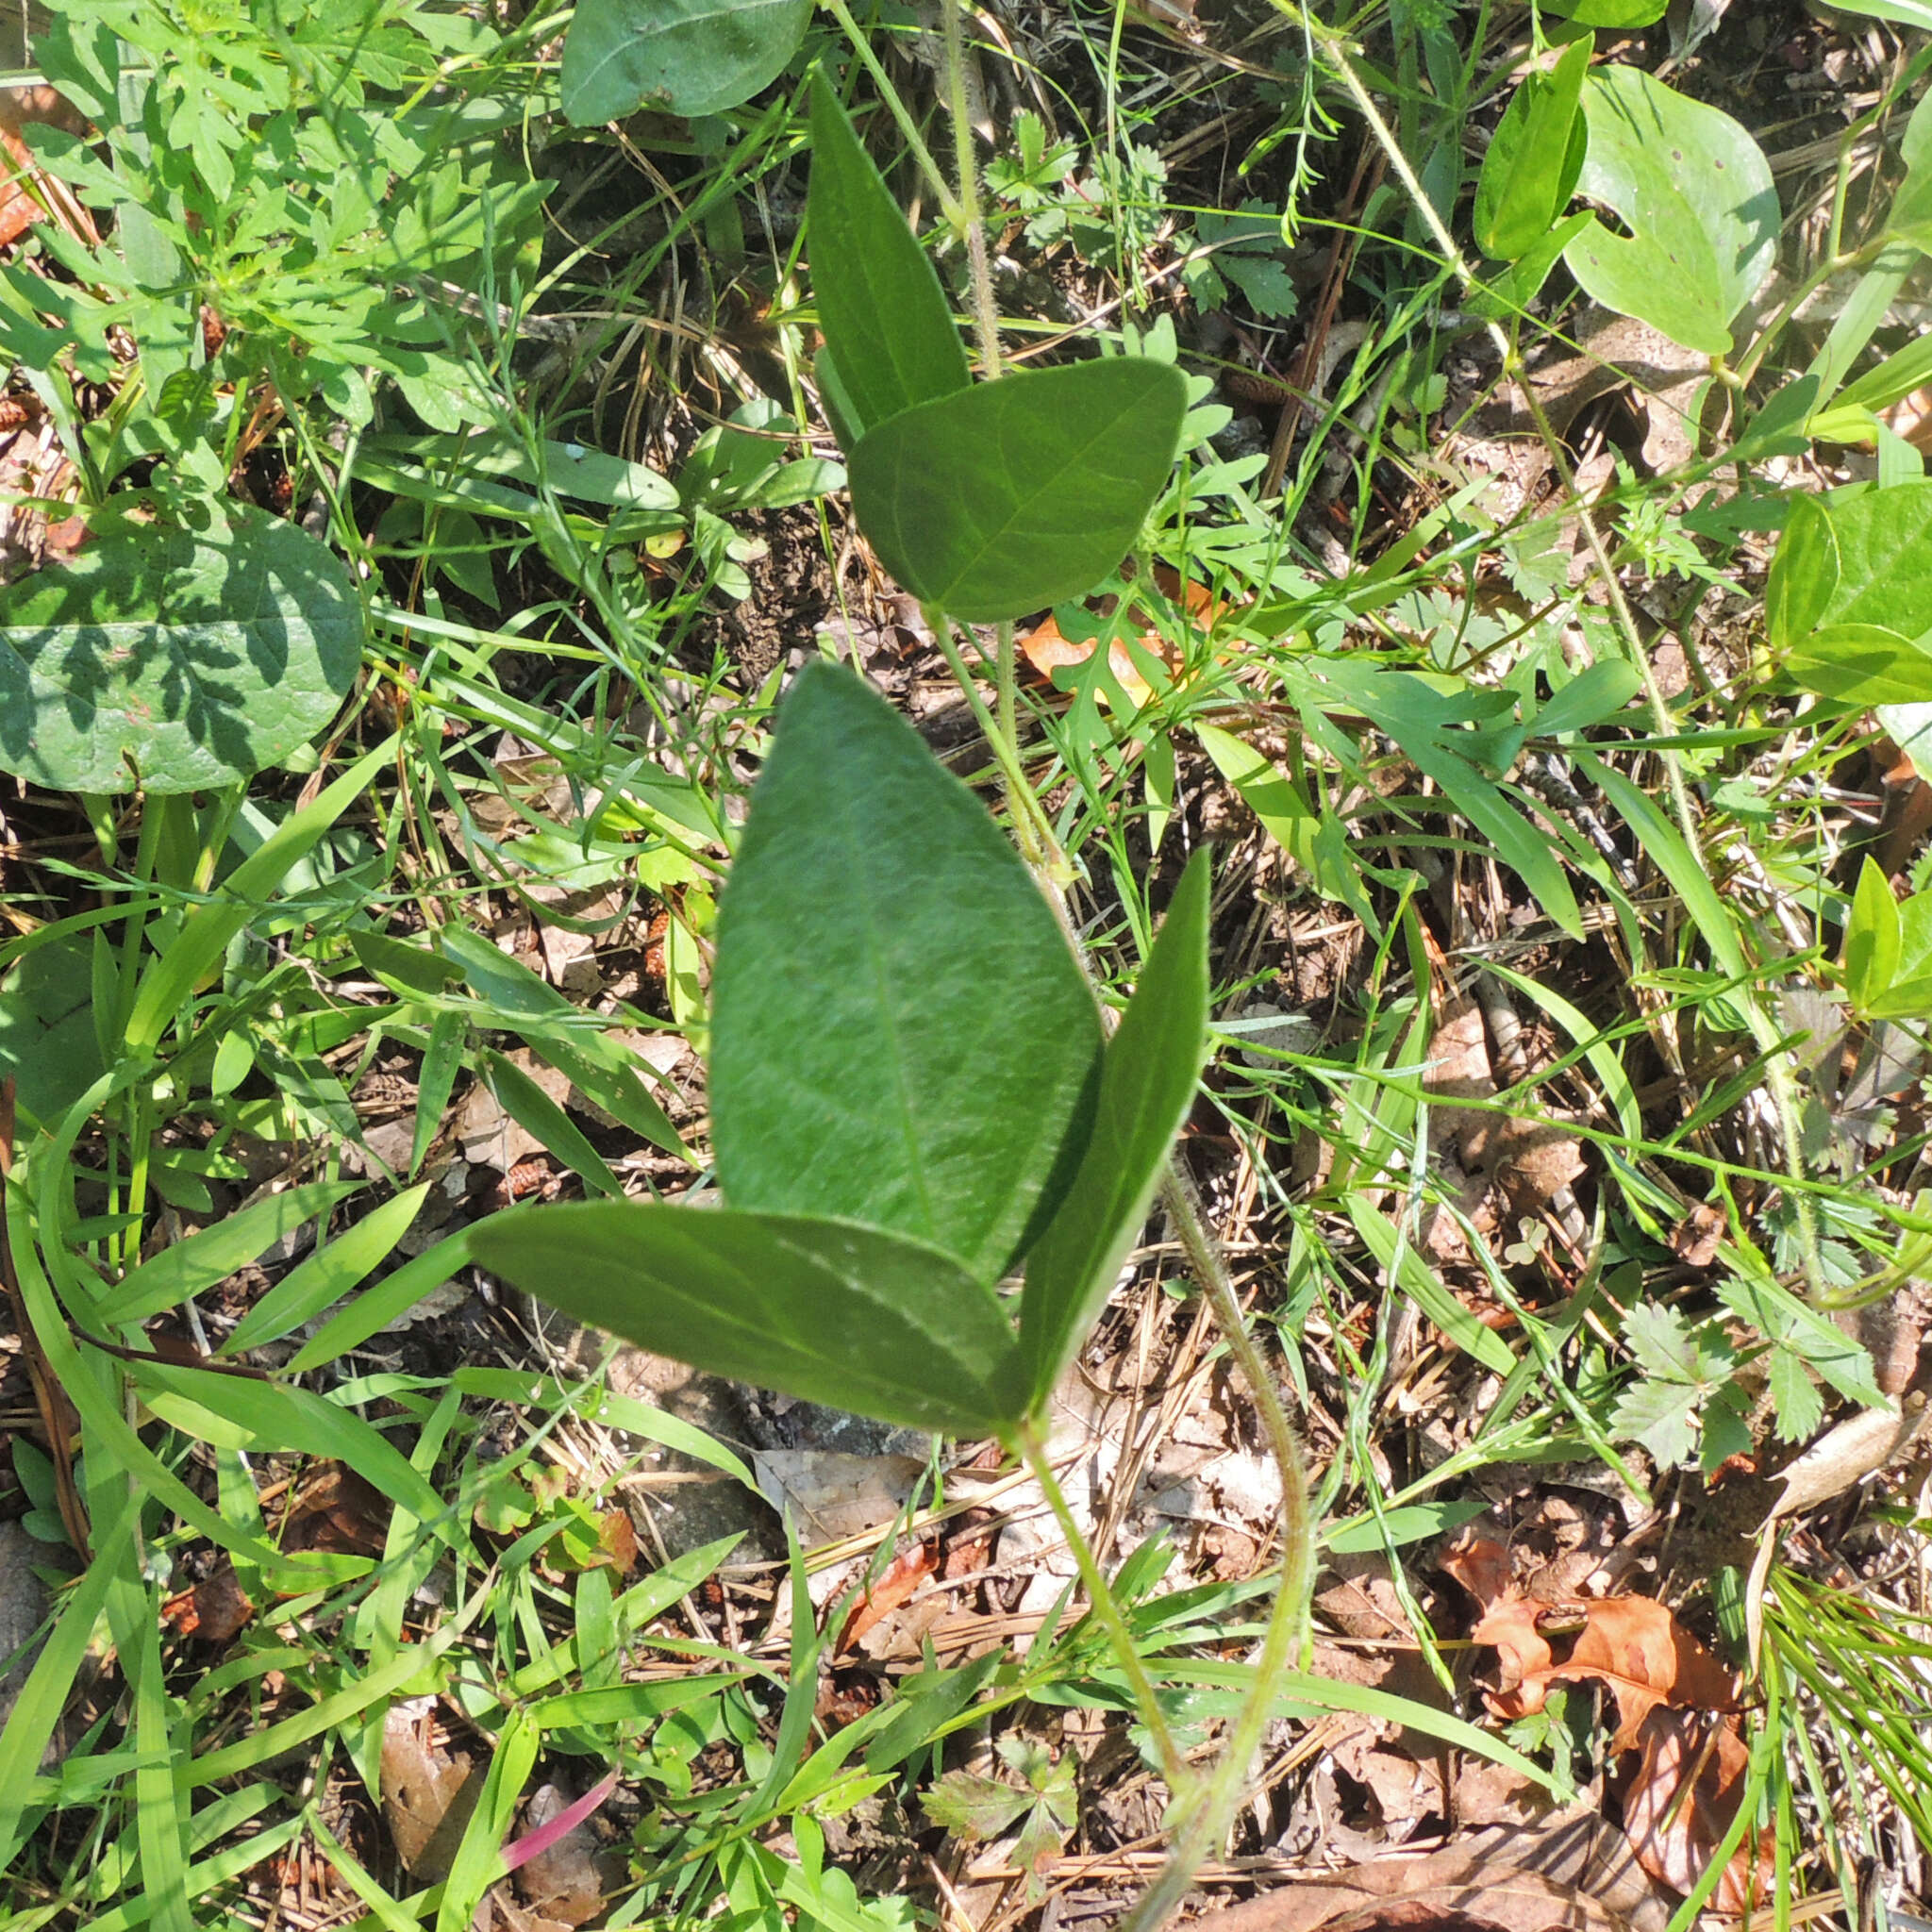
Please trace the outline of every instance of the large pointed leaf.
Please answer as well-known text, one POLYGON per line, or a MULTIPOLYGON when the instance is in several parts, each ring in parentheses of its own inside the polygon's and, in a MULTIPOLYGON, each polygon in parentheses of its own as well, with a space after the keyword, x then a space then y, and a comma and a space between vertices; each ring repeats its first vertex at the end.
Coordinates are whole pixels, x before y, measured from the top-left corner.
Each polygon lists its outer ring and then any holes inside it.
POLYGON ((996 1432, 1016 1420, 992 1391, 1013 1345, 1010 1329, 993 1293, 948 1257, 927 1246, 847 1222, 681 1208, 658 1203, 596 1202, 499 1213, 472 1230, 471 1249, 483 1265, 579 1319, 699 1368, 886 1421, 968 1436, 996 1432))
POLYGON ((625 117, 646 106, 687 117, 718 113, 739 105, 774 80, 799 47, 811 11, 811 0, 579 0, 565 42, 560 79, 561 101, 567 118, 576 125, 591 125, 625 117))
POLYGON ((974 794, 941 770, 916 732, 846 670, 813 662, 788 696, 720 910, 709 1083, 720 1187, 734 1208, 849 1218, 933 1243, 984 1280, 1008 1266, 1037 1213, 1049 1214, 1085 1143, 1101 1041, 1097 1012, 1066 940, 1022 863, 974 794))
POLYGON ((996 622, 1083 595, 1121 562, 1168 479, 1188 399, 1185 380, 1173 367, 1140 358, 1112 358, 1006 377, 909 409, 869 430, 850 454, 850 491, 860 526, 890 573, 919 598, 963 621, 996 622))
POLYGON ((65 567, 45 567, 0 592, 0 768, 61 791, 121 791, 140 781, 149 793, 174 793, 232 783, 289 756, 331 719, 360 663, 362 606, 344 568, 321 542, 295 526, 233 504, 209 530, 122 529, 86 547, 65 567))
POLYGON ((1759 289, 1774 264, 1781 216, 1769 162, 1745 128, 1719 109, 1688 99, 1639 69, 1618 66, 1593 74, 1582 92, 1590 142, 1578 183, 1579 192, 1614 209, 1630 230, 1620 236, 1596 220, 1566 249, 1565 261, 1585 291, 1607 308, 1649 324, 1686 348, 1723 356, 1733 348, 1728 323, 1759 289))
POLYGON ((1209 991, 1208 957, 1210 868, 1205 850, 1190 861, 1146 963, 1138 988, 1106 1052, 1093 1131, 1072 1189, 1027 1259, 1021 1325, 1023 1401, 1029 1409, 1047 1398, 1063 1364, 1102 1306, 1139 1231, 1168 1150, 1194 1095, 1205 1052, 1209 991))
POLYGON ((835 376, 841 433, 859 436, 901 411, 968 388, 971 378, 959 336, 933 266, 854 131, 830 85, 822 76, 814 83, 811 117, 813 150, 808 205, 808 229, 813 291, 835 376))
POLYGON ((1487 256, 1513 261, 1528 254, 1550 231, 1569 203, 1583 164, 1589 132, 1578 112, 1580 93, 1593 50, 1593 39, 1587 34, 1566 49, 1551 75, 1529 74, 1512 97, 1486 154, 1476 188, 1473 222, 1474 237, 1487 256))

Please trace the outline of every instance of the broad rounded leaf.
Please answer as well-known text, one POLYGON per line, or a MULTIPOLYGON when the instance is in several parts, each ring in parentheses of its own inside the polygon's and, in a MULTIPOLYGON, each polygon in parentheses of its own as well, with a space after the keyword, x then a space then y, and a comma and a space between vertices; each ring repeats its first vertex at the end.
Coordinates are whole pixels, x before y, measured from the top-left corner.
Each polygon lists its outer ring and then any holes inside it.
POLYGON ((1209 995, 1208 946, 1211 874, 1207 852, 1199 852, 1184 874, 1134 994, 1106 1051, 1093 1130, 1073 1186, 1027 1259, 1021 1325, 1022 1404, 1029 1409, 1043 1402, 1109 1292, 1144 1220, 1163 1162, 1195 1093, 1206 1048, 1209 995))
POLYGON ((53 789, 104 792, 130 790, 137 780, 151 793, 175 793, 234 782, 288 757, 333 717, 359 665, 363 622, 360 603, 345 569, 322 543, 292 525, 234 506, 227 521, 203 533, 160 528, 123 530, 87 546, 68 567, 43 569, 0 592, 0 768, 53 789))
POLYGON ((1689 100, 1638 69, 1616 67, 1591 75, 1582 92, 1590 141, 1577 192, 1614 209, 1631 232, 1620 236, 1596 220, 1568 246, 1564 258, 1579 284, 1605 308, 1647 323, 1684 347, 1712 355, 1728 354, 1733 345, 1728 323, 1757 291, 1773 268, 1781 213, 1769 165, 1755 140, 1734 120, 1718 109, 1689 100))
POLYGON ((719 911, 709 1090, 718 1182, 733 1208, 854 1219, 933 1244, 984 1281, 1000 1274, 1063 1191, 1088 1134, 1102 1038, 1095 1006, 1057 919, 980 801, 941 769, 916 732, 847 670, 813 661, 788 695, 719 911))
POLYGON ((1795 500, 1766 586, 1769 639, 1784 668, 1798 683, 1844 702, 1906 705, 1932 698, 1932 480, 1914 480, 1880 490, 1865 486, 1795 500))
POLYGON ((471 1230, 470 1250, 485 1267, 585 1322, 700 1369, 894 1423, 968 1436, 997 1432, 1014 1421, 991 1389, 1014 1344, 997 1298, 950 1257, 927 1246, 847 1222, 631 1202, 597 1202, 517 1210, 492 1216, 471 1230))
POLYGON ((848 121, 830 86, 822 75, 814 83, 811 114, 813 151, 808 204, 808 233, 813 291, 833 377, 829 412, 844 444, 905 409, 967 389, 971 379, 963 346, 934 268, 848 121))
POLYGON ((561 103, 574 125, 596 125, 650 108, 687 117, 717 113, 741 104, 774 80, 800 46, 809 18, 811 0, 579 0, 565 42, 560 78, 561 103))
POLYGON ((1120 564, 1168 479, 1187 403, 1186 380, 1171 366, 1138 358, 1109 358, 991 381, 905 412, 870 430, 850 454, 851 493, 859 525, 892 576, 919 598, 965 622, 996 622, 1082 595, 1120 564))
POLYGON ((54 940, 25 955, 0 982, 0 1077, 16 1080, 19 1104, 40 1123, 53 1123, 100 1077, 104 1070, 93 1017, 93 991, 90 951, 85 937, 54 940))

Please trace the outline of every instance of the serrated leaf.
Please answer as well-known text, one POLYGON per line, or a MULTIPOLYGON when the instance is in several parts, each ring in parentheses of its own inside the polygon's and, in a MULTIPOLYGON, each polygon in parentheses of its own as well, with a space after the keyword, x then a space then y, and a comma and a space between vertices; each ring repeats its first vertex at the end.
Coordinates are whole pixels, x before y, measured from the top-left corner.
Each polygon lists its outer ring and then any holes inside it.
POLYGON ((1768 1362, 1768 1386, 1775 1410, 1778 1438, 1789 1444, 1808 1440, 1824 1418, 1824 1400, 1801 1358, 1789 1348, 1774 1347, 1768 1362))
POLYGON ((1689 1459, 1696 1448, 1698 1437, 1697 1416, 1701 1399, 1697 1391, 1684 1382, 1660 1376, 1639 1383, 1622 1393, 1613 1407, 1610 1419, 1615 1432, 1637 1441, 1649 1450, 1660 1468, 1674 1468, 1689 1459))
MULTIPOLYGON (((1172 366, 1140 358, 1113 358, 1028 374, 1015 374, 905 411, 868 430, 849 455, 852 501, 859 525, 891 575, 921 600, 968 623, 1002 621, 1083 595, 1121 563, 1167 483, 1187 407, 1187 380, 1172 366)), ((840 358, 848 389, 855 375, 840 358)))
POLYGON ((1729 322, 1758 290, 1774 265, 1781 213, 1769 164, 1754 139, 1730 115, 1683 96, 1636 67, 1617 66, 1591 74, 1581 94, 1590 142, 1576 188, 1583 195, 1613 208, 1631 232, 1620 236, 1596 220, 1567 246, 1564 258, 1582 288, 1605 307, 1649 324, 1686 348, 1721 356, 1733 349, 1729 322))
POLYGON ((483 1265, 579 1319, 695 1367, 893 1423, 970 1437, 1000 1432, 1017 1419, 992 1391, 1013 1343, 1002 1307, 987 1287, 937 1249, 850 1222, 613 1200, 501 1212, 470 1231, 471 1251, 483 1265))
POLYGON ((1209 855, 1204 850, 1190 860, 1146 962, 1138 988, 1105 1052, 1091 1134, 1072 1187, 1028 1257, 1021 1318, 1021 1367, 1025 1378, 1023 1407, 1033 1409, 1046 1399, 1061 1369, 1103 1304, 1141 1227, 1166 1156, 1195 1092, 1205 1051, 1208 1002, 1208 933, 1211 880, 1209 855))
POLYGON ((0 768, 53 789, 104 792, 127 791, 138 780, 151 795, 231 784, 291 755, 333 717, 361 661, 362 607, 344 567, 322 543, 297 527, 235 504, 208 531, 125 528, 98 538, 65 566, 44 567, 0 591, 0 768))
POLYGON ((837 426, 843 445, 904 410, 969 388, 971 377, 961 340, 933 266, 855 132, 824 75, 814 82, 811 108, 813 149, 808 201, 808 234, 813 291, 828 352, 836 366, 837 426))
POLYGON ((566 38, 560 77, 561 101, 566 117, 575 125, 592 125, 623 118, 647 107, 687 117, 719 113, 744 102, 777 77, 802 42, 812 0, 579 0, 566 38))
POLYGON ((1102 1041, 1092 998, 1052 910, 978 799, 940 767, 916 732, 847 670, 809 663, 787 697, 719 913, 710 1091, 719 1185, 734 1208, 852 1219, 933 1244, 984 1281, 997 1278, 1058 1203, 1087 1142, 1102 1041))
POLYGON ((1727 1274, 1718 1282, 1718 1294, 1737 1316, 1774 1341, 1786 1345, 1807 1361, 1840 1393, 1871 1408, 1886 1407, 1889 1400, 1877 1385, 1870 1350, 1823 1314, 1768 1277, 1727 1274))
POLYGON ((946 1773, 933 1782, 921 1798, 923 1809, 933 1824, 970 1840, 984 1841, 998 1838, 1034 1807, 1035 1798, 1031 1790, 1020 1790, 996 1779, 961 1770, 946 1773))

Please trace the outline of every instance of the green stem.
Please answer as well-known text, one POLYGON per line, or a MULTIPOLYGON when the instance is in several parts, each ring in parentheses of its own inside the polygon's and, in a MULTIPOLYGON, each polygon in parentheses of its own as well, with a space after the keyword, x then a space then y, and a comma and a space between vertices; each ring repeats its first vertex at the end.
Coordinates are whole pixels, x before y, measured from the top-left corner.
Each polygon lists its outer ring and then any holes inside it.
POLYGON ((997 315, 979 202, 965 49, 960 16, 963 0, 941 0, 945 66, 958 181, 957 220, 964 235, 968 253, 975 325, 984 374, 991 380, 1002 374, 997 315))
POLYGON ((1169 1165, 1162 1194, 1189 1261, 1248 1388, 1282 1479, 1281 1574, 1255 1668, 1255 1684, 1231 1729, 1219 1764, 1179 1826, 1164 1869, 1119 1924, 1116 1932, 1157 1932, 1190 1890, 1198 1868, 1224 1839, 1244 1793, 1252 1760, 1276 1706, 1275 1690, 1291 1664, 1294 1644, 1302 1626, 1312 1570, 1312 1531, 1306 1473, 1300 1450, 1265 1360, 1253 1340, 1218 1244, 1205 1224, 1191 1185, 1176 1162, 1169 1165))
POLYGON ((1094 1618, 1108 1637, 1141 1719, 1153 1740, 1164 1778, 1176 1800, 1184 1802, 1191 1796, 1195 1777, 1179 1749, 1124 1617, 1088 1541, 1074 1518, 1054 1473, 1044 1432, 1036 1419, 1022 1424, 1015 1441, 1024 1460, 1039 1484, 1074 1560, 1094 1618))
POLYGON ((1015 839, 1027 863, 1058 885, 1070 875, 1070 868, 1051 823, 1027 782, 1019 758, 1016 734, 1008 718, 996 718, 987 706, 953 638, 951 621, 939 611, 926 611, 937 641, 999 765, 1015 839))
POLYGON ((824 4, 837 21, 861 64, 865 66, 923 174, 937 192, 949 222, 959 222, 962 213, 952 189, 924 142, 911 116, 844 0, 824 0, 824 4))

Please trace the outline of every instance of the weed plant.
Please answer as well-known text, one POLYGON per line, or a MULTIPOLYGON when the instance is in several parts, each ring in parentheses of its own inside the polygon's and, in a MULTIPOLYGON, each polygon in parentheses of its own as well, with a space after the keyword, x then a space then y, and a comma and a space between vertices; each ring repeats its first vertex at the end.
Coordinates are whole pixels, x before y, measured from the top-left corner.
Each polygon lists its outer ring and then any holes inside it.
MULTIPOLYGON (((1 947, 11 1474, 43 1605, 0 1741, 0 1861, 16 1926, 256 1925, 308 1886, 368 1925, 464 1927, 508 1869, 538 1782, 616 1795, 606 1923, 909 1928, 928 1903, 854 1882, 827 1838, 873 1805, 1013 1842, 1028 1910, 1063 1848, 1108 1842, 1050 1714, 1116 1728, 1166 1793, 1169 1860, 1130 1908, 1154 1926, 1230 1834, 1268 1721, 1365 1710, 1564 1790, 1572 1743, 1299 1670, 1320 1554, 1381 1554, 1427 1661, 1453 1686, 1425 1558, 1503 1464, 1574 1468, 1702 1534, 1719 1479, 1765 1482, 1753 1543, 1709 1567, 1754 1698, 1746 1800, 1684 1914, 1761 1819, 1776 1836, 1775 1912, 1924 1857, 1923 1605, 1774 1556, 1808 1511, 1866 1495, 1910 1564, 1923 1526, 1892 1495, 1914 1413, 1932 891, 1907 800, 1932 719, 1932 499, 1910 414, 1932 362, 1902 303, 1932 241, 1928 18, 1915 0, 1847 5, 1897 55, 1801 175, 1723 85, 1742 24, 1671 69, 1647 0, 1265 12, 1241 25, 1071 8, 995 38, 979 15, 585 1, 568 17, 395 4, 62 0, 25 75, 69 104, 8 148, 40 212, 0 264, 15 547, 61 554, 0 587, 0 763, 10 774, 1 947), (759 1574, 731 1536, 622 1570, 606 1542, 628 1482, 658 1453, 756 1494, 738 1447, 546 1356, 510 1284, 706 1370, 1006 1450, 1042 1485, 1081 1570, 1024 1648, 924 1654, 842 1723, 822 1702, 847 1606, 813 1610, 808 1548, 759 1574), (1043 1416, 1094 1328, 1159 1291, 1164 1346, 1208 1307, 1281 1472, 1283 1516, 1243 1579, 1197 1575, 1164 1539, 1103 1562, 1058 1490, 1043 1416), (479 1776, 439 1862, 398 1863, 380 1818, 391 1726, 429 1698, 467 1740, 479 1776), (450 1150, 472 1095, 539 1148, 540 1205, 449 1200, 450 1150), (1566 367, 1614 367, 1651 426, 1641 449, 1594 450, 1566 367), (834 656, 949 691, 953 772, 834 656), (1880 1443, 1826 1495, 1780 1508, 1770 1472, 1851 1428, 1880 1443), (381 1500, 360 1529, 308 1540, 293 1499, 317 1475, 381 1500), (413 1353, 395 1334, 452 1283, 502 1307, 413 1353), (541 928, 629 973, 596 997, 517 937, 541 928), (815 573, 836 615, 816 640, 761 605, 815 573), (670 1078, 640 1036, 690 1042, 708 1074, 670 1078), (955 1740, 991 1725, 1005 1775, 964 1770, 955 1740), (733 651, 754 615, 787 632, 774 662, 733 651), (1027 677, 1050 612, 1062 660, 1027 677)), ((953 1520, 941 1457, 900 1527, 953 1520)))

